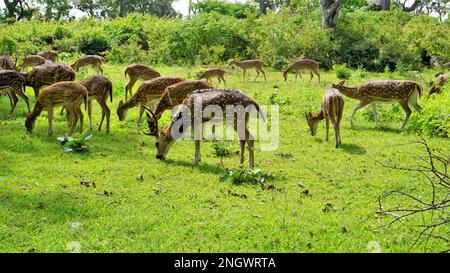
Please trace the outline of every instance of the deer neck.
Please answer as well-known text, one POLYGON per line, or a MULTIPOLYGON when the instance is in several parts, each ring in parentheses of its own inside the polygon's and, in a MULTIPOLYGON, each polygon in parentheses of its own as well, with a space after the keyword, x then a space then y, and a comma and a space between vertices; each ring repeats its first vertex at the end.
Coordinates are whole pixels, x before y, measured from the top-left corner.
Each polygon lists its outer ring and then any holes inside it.
POLYGON ((343 94, 348 97, 356 99, 360 98, 359 97, 357 93, 357 87, 337 86, 339 87, 334 87, 337 89, 343 94))
POLYGON ((320 112, 319 112, 314 115, 313 114, 313 119, 319 121, 324 120, 325 118, 323 109, 321 109, 320 112))
POLYGON ((38 100, 35 105, 33 110, 29 117, 33 122, 35 122, 37 118, 41 113, 42 112, 44 107, 43 106, 38 100))

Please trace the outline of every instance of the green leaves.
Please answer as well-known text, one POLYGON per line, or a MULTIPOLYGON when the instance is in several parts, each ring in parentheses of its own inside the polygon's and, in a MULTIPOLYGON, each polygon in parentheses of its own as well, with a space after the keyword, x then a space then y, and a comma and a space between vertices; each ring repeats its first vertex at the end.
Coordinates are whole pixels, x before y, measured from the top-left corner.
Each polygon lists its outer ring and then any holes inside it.
POLYGON ((225 174, 221 176, 219 180, 222 182, 224 182, 231 179, 232 183, 237 185, 244 184, 263 184, 267 181, 276 179, 276 175, 269 173, 271 172, 266 172, 259 168, 249 170, 242 168, 233 169, 227 170, 225 174))
POLYGON ((89 151, 88 147, 85 145, 88 140, 92 138, 92 136, 90 132, 86 132, 81 138, 72 138, 66 135, 63 137, 59 137, 57 140, 60 144, 63 151, 66 152, 84 153, 89 151))

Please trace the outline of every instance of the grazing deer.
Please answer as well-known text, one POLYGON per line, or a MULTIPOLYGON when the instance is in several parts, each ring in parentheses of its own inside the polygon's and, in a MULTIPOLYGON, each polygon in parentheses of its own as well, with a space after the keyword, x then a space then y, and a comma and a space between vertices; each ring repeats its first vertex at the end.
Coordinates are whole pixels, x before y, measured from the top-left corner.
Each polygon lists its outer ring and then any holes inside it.
POLYGON ((48 133, 50 137, 53 133, 52 123, 53 115, 53 109, 55 105, 63 104, 66 110, 70 128, 69 136, 73 134, 78 120, 80 120, 80 133, 83 133, 83 115, 80 106, 83 101, 86 109, 88 98, 88 92, 84 86, 79 83, 71 82, 59 82, 43 88, 43 89, 36 102, 33 112, 29 113, 26 120, 25 125, 30 134, 34 128, 36 120, 43 110, 48 111, 48 123, 49 121, 48 133))
POLYGON ((336 149, 341 145, 340 128, 340 122, 342 118, 344 107, 344 100, 342 96, 337 89, 329 89, 325 94, 323 98, 320 112, 316 114, 309 112, 305 114, 312 136, 316 136, 318 124, 321 120, 325 119, 326 123, 326 141, 330 140, 329 139, 329 124, 331 120, 335 133, 335 137, 336 149))
POLYGON ((9 56, 5 55, 4 56, 0 56, 0 70, 17 70, 16 66, 16 62, 13 61, 9 56))
POLYGON ((109 96, 111 104, 113 100, 113 86, 110 80, 103 76, 91 76, 79 82, 82 85, 87 89, 89 95, 87 108, 89 120, 89 127, 91 131, 93 129, 92 122, 92 100, 95 98, 100 105, 102 109, 102 116, 98 131, 100 131, 102 127, 103 122, 106 115, 106 133, 109 134, 110 130, 110 110, 107 104, 107 100, 109 96))
POLYGON ((17 68, 23 72, 24 72, 28 71, 28 67, 33 67, 44 64, 46 61, 47 60, 42 57, 37 55, 28 55, 30 56, 25 56, 22 60, 22 61, 21 65, 17 68))
POLYGON ((138 105, 140 106, 140 110, 139 117, 137 123, 139 129, 142 116, 145 111, 145 106, 150 106, 151 104, 155 104, 155 100, 159 100, 168 86, 184 81, 186 79, 175 77, 159 77, 142 83, 137 92, 128 100, 124 102, 121 100, 118 106, 117 113, 120 121, 124 121, 126 117, 128 109, 132 108, 138 105))
POLYGON ((15 108, 18 101, 17 95, 22 98, 25 102, 27 106, 29 113, 30 109, 29 100, 25 93, 25 79, 19 72, 11 70, 2 70, 0 73, 0 94, 5 93, 9 97, 10 103, 10 114, 12 114, 15 108))
POLYGON ((104 58, 100 56, 96 55, 86 55, 82 57, 81 57, 73 64, 70 66, 77 72, 78 72, 80 68, 88 66, 90 66, 101 74, 103 74, 103 71, 102 66, 105 62, 104 58))
MULTIPOLYGON (((197 90, 209 89, 213 89, 214 87, 213 85, 205 81, 201 80, 186 80, 167 87, 159 102, 154 111, 155 118, 159 120, 165 111, 183 103, 186 98, 193 92, 197 90)), ((156 120, 148 120, 153 124, 150 126, 155 126, 156 120)))
POLYGON ((36 54, 37 55, 42 57, 47 60, 54 62, 56 62, 58 58, 58 53, 56 51, 52 50, 47 50, 49 51, 42 51, 36 54))
MULTIPOLYGON (((201 140, 196 137, 201 135, 202 128, 202 124, 211 120, 211 117, 196 117, 195 114, 192 114, 189 122, 178 127, 183 116, 183 110, 179 110, 172 118, 169 124, 159 133, 157 118, 151 110, 147 109, 147 114, 149 129, 148 135, 155 136, 157 152, 156 159, 164 160, 171 146, 178 139, 172 134, 175 132, 182 134, 187 131, 188 127, 192 126, 194 131, 195 141, 195 156, 194 165, 196 165, 201 161, 200 148, 201 140), (151 120, 157 121, 154 124, 151 120)), ((185 100, 183 104, 191 113, 195 113, 195 108, 201 108, 195 103, 201 103, 202 113, 206 107, 211 106, 220 107, 223 113, 227 113, 227 107, 232 106, 236 107, 240 106, 244 108, 248 106, 254 107, 259 112, 262 119, 265 120, 264 116, 258 103, 246 95, 238 91, 233 90, 213 89, 208 89, 204 90, 197 90, 190 94, 185 100)), ((250 112, 243 113, 235 111, 233 115, 234 130, 238 133, 238 137, 240 142, 240 164, 243 165, 244 161, 244 157, 245 143, 247 143, 249 150, 249 167, 254 168, 254 138, 249 131, 247 127, 249 122, 250 112), (238 119, 244 117, 244 127, 239 126, 238 119)))
POLYGON ((260 74, 260 71, 264 76, 266 83, 267 81, 266 75, 262 68, 264 64, 266 63, 261 60, 257 59, 255 60, 249 60, 240 62, 236 60, 232 60, 230 64, 230 66, 235 65, 243 70, 243 79, 245 82, 247 68, 248 69, 255 69, 257 74, 256 78, 255 79, 254 81, 255 83, 260 74))
POLYGON ((299 75, 301 79, 302 77, 301 71, 307 70, 309 71, 311 76, 310 81, 313 79, 315 73, 317 76, 320 84, 320 78, 319 63, 313 60, 307 59, 299 59, 292 64, 285 70, 283 74, 285 81, 287 81, 289 72, 290 73, 294 73, 295 75, 295 82, 296 82, 299 75))
POLYGON ((227 73, 224 69, 218 68, 211 68, 206 70, 198 76, 197 80, 205 79, 212 84, 212 78, 217 78, 219 82, 219 84, 223 81, 226 87, 225 75, 227 75, 227 73))
POLYGON ((125 70, 125 77, 127 77, 129 81, 125 88, 125 100, 129 99, 128 98, 128 92, 131 98, 132 95, 132 90, 135 84, 138 80, 142 80, 147 81, 161 76, 161 74, 153 69, 147 66, 139 64, 133 64, 128 66, 125 70))
POLYGON ((351 123, 353 126, 353 119, 356 112, 371 103, 377 128, 378 126, 378 117, 375 102, 398 102, 406 114, 406 118, 400 128, 403 129, 408 121, 412 112, 409 105, 413 106, 417 111, 421 111, 421 107, 419 105, 417 100, 422 94, 422 88, 419 83, 413 81, 401 80, 377 80, 373 81, 369 81, 357 87, 348 87, 344 86, 345 81, 342 81, 338 84, 333 84, 332 87, 339 90, 343 94, 348 97, 359 100, 360 102, 355 108, 351 117, 351 123))
POLYGON ((428 93, 428 96, 430 96, 433 94, 439 94, 442 90, 442 89, 446 84, 449 77, 448 74, 447 74, 443 72, 440 72, 435 75, 435 80, 433 84, 428 93))
POLYGON ((26 81, 26 86, 31 86, 34 90, 36 100, 39 95, 39 90, 44 86, 53 84, 57 82, 64 81, 74 81, 76 77, 76 74, 73 69, 69 66, 63 63, 57 63, 49 62, 39 66, 34 67, 33 70, 28 73, 23 75, 26 81))

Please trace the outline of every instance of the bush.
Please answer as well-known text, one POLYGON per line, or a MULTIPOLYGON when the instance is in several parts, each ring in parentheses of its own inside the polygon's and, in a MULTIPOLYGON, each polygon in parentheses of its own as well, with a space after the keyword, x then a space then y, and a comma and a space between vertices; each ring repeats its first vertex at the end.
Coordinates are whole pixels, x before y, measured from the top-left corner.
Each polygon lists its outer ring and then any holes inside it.
POLYGON ((84 33, 80 38, 78 42, 78 50, 83 53, 89 55, 96 55, 105 51, 109 49, 110 47, 109 40, 106 36, 99 32, 93 32, 89 33, 84 33))
POLYGON ((352 73, 351 69, 348 68, 346 64, 342 64, 344 65, 335 65, 333 66, 333 70, 334 70, 337 77, 337 78, 342 79, 346 79, 346 80, 350 78, 352 74, 352 73))
POLYGON ((448 87, 440 94, 436 94, 421 102, 421 106, 423 107, 423 111, 420 113, 414 112, 412 116, 409 124, 411 129, 415 131, 423 133, 430 136, 441 137, 450 137, 450 111, 449 113, 450 97, 449 89, 448 87))

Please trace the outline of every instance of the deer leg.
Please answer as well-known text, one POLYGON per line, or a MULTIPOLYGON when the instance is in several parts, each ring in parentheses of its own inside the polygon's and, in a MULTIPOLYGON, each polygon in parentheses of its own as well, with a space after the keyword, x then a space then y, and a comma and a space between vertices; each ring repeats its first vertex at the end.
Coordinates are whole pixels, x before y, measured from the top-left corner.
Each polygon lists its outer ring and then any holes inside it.
POLYGON ((89 130, 91 131, 93 130, 92 119, 92 99, 90 99, 88 100, 87 109, 89 121, 89 130))
POLYGON ((330 121, 328 116, 327 115, 325 119, 326 123, 326 140, 328 143, 329 139, 329 127, 330 127, 329 125, 330 121))
POLYGON ((10 94, 10 103, 11 107, 9 115, 10 114, 12 114, 17 104, 18 100, 18 99, 15 93, 13 92, 8 93, 10 94))
POLYGON ((250 169, 254 168, 254 139, 252 135, 246 129, 247 141, 249 152, 249 167, 250 169))
POLYGON ((265 80, 266 83, 267 81, 266 74, 261 68, 260 71, 263 75, 265 80))
POLYGON ((36 101, 39 95, 39 89, 41 88, 37 87, 33 87, 34 92, 36 101))
POLYGON ((244 163, 245 159, 244 155, 245 149, 245 145, 246 141, 244 140, 240 140, 240 166, 242 167, 244 163))
POLYGON ((297 82, 298 76, 299 73, 297 71, 295 74, 295 84, 297 82))
POLYGON ((224 84, 225 87, 226 85, 226 81, 224 77, 222 76, 221 78, 224 84))
POLYGON ((103 69, 101 65, 99 67, 100 74, 103 75, 103 69))
POLYGON ((372 103, 371 106, 372 106, 372 110, 376 124, 376 127, 379 127, 379 119, 378 115, 377 106, 375 103, 372 103))
POLYGON ((110 112, 111 112, 105 101, 99 101, 100 106, 101 104, 102 110, 102 119, 99 127, 99 131, 100 131, 103 123, 104 118, 106 115, 106 133, 109 134, 110 128, 110 112))
POLYGON ((198 165, 201 160, 200 147, 201 141, 199 140, 195 140, 195 155, 194 164, 193 164, 194 166, 198 165))
POLYGON ((53 115, 53 108, 54 107, 51 106, 47 107, 48 115, 48 136, 51 136, 53 133, 52 125, 53 115))
POLYGON ((313 72, 317 75, 319 84, 320 84, 320 75, 319 71, 317 71, 313 72))
POLYGON ((341 143, 340 136, 340 130, 339 125, 340 124, 334 123, 335 139, 336 144, 336 148, 340 148, 339 147, 341 143))
POLYGON ((314 74, 310 71, 310 77, 311 75, 310 80, 310 82, 313 78, 314 74))
POLYGON ((78 121, 78 116, 73 109, 67 109, 66 108, 67 112, 71 112, 68 114, 69 116, 70 130, 68 135, 70 136, 74 133, 76 125, 78 121))
POLYGON ((412 112, 408 105, 408 103, 404 101, 400 102, 400 104, 401 106, 405 112, 406 116, 404 121, 400 128, 402 131, 406 125, 409 119, 412 112))
POLYGON ((357 105, 356 105, 353 112, 350 120, 351 126, 353 126, 353 120, 355 115, 357 111, 365 107, 366 106, 372 102, 368 101, 362 101, 357 105))
POLYGON ((257 75, 254 80, 255 83, 260 74, 259 70, 256 70, 257 75))
POLYGON ((138 130, 140 129, 140 125, 141 123, 142 117, 145 111, 144 105, 142 104, 141 103, 140 111, 137 123, 138 130))
POLYGON ((243 80, 245 83, 246 73, 246 69, 243 69, 243 80))
POLYGON ((84 117, 82 112, 79 106, 76 109, 76 113, 80 121, 80 134, 83 133, 83 127, 84 117))

